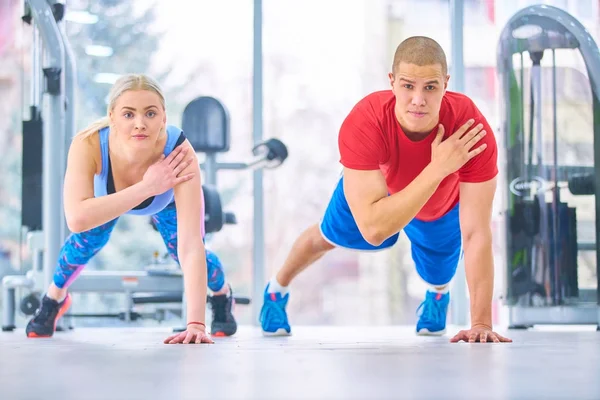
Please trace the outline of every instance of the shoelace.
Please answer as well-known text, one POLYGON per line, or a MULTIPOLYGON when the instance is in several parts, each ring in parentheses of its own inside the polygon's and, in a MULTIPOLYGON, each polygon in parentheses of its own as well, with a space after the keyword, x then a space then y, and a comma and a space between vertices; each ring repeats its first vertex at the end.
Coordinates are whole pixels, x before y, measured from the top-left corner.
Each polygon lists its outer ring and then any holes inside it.
POLYGON ((212 299, 211 297, 211 303, 214 314, 214 320, 219 321, 226 321, 227 313, 227 301, 230 299, 224 298, 220 299, 222 298, 217 299, 213 297, 212 299))
POLYGON ((266 303, 271 305, 265 308, 265 318, 277 324, 284 324, 287 320, 283 305, 278 301, 273 301, 266 303))
POLYGON ((37 310, 36 315, 36 319, 39 317, 45 322, 52 318, 54 311, 55 313, 55 308, 48 305, 42 304, 42 306, 37 310))
POLYGON ((417 310, 417 315, 419 315, 419 311, 422 310, 421 317, 425 322, 437 322, 443 318, 443 308, 441 302, 427 299, 421 303, 417 310))

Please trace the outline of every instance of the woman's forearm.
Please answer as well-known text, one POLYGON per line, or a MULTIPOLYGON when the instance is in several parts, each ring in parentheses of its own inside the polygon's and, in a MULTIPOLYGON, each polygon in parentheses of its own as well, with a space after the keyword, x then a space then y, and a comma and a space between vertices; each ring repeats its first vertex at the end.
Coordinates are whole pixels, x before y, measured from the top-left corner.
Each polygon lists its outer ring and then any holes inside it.
POLYGON ((183 252, 179 258, 183 272, 184 280, 184 287, 187 304, 187 319, 186 324, 193 321, 205 323, 206 300, 207 292, 207 277, 206 256, 203 246, 198 246, 200 247, 189 251, 183 252))
POLYGON ((87 199, 82 201, 75 206, 65 210, 65 214, 68 226, 71 231, 76 233, 92 229, 108 222, 122 215, 152 196, 147 186, 140 182, 125 189, 109 195, 87 199))

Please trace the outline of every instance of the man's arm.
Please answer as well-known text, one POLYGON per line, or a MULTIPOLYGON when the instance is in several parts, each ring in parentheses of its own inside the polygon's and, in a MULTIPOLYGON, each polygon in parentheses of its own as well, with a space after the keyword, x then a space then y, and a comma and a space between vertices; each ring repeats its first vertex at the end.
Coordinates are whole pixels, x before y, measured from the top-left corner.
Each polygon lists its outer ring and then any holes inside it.
POLYGON ((420 175, 401 191, 389 197, 385 179, 380 170, 363 171, 344 168, 344 190, 347 201, 358 227, 362 235, 368 243, 377 246, 384 242, 389 237, 403 229, 415 216, 436 190, 443 178, 434 168, 427 166, 420 175))
POLYGON ((415 179, 401 191, 390 196, 387 195, 387 186, 383 174, 378 170, 355 170, 346 167, 344 171, 344 192, 350 208, 359 229, 366 241, 375 246, 379 245, 389 237, 404 228, 417 214, 433 194, 443 179, 460 168, 467 162, 485 150, 486 144, 472 149, 481 138, 485 136, 485 131, 481 131, 482 125, 478 125, 468 131, 474 121, 470 120, 458 129, 456 133, 442 142, 444 131, 443 125, 439 125, 437 135, 432 144, 432 150, 431 161, 415 179))
POLYGON ((494 279, 494 267, 492 249, 491 217, 497 178, 480 183, 460 183, 460 201, 459 210, 465 262, 465 270, 470 296, 471 322, 472 327, 478 326, 492 328, 492 315, 491 308, 494 279))

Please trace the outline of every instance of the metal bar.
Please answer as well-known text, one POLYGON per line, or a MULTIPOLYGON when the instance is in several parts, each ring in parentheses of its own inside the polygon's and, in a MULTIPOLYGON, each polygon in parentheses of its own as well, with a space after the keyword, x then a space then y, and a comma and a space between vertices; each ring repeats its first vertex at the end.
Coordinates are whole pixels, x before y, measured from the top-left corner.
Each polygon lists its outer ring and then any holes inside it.
MULTIPOLYGON (((593 141, 594 157, 595 170, 599 169, 600 163, 600 90, 597 86, 591 85, 592 94, 593 100, 592 99, 593 129, 594 137, 593 141)), ((595 200, 595 242, 597 246, 600 239, 600 171, 595 171, 595 177, 594 181, 595 185, 594 202, 595 200)), ((598 317, 598 328, 600 331, 600 251, 596 251, 596 265, 597 285, 596 289, 597 293, 598 317)), ((592 70, 588 65, 588 74, 591 78, 591 81, 597 84, 598 77, 593 74, 598 74, 598 70, 592 70)))
MULTIPOLYGON (((263 171, 260 169, 253 171, 253 278, 253 298, 257 300, 262 298, 265 281, 264 260, 264 218, 263 179, 263 171)), ((253 141, 255 145, 261 143, 263 139, 263 70, 262 27, 263 23, 262 16, 262 0, 254 0, 253 44, 253 141)), ((258 320, 261 301, 255 301, 252 308, 253 324, 258 325, 258 320)))
MULTIPOLYGON (((452 78, 450 81, 453 86, 453 90, 457 92, 465 92, 464 69, 464 0, 451 0, 450 5, 450 19, 452 44, 451 57, 452 62, 451 65, 452 78)), ((460 263, 453 281, 452 296, 452 319, 454 324, 463 326, 468 324, 469 316, 469 303, 467 299, 467 286, 466 281, 465 262, 460 263)))
POLYGON ((48 114, 45 124, 43 146, 43 189, 42 224, 45 235, 44 240, 44 284, 47 288, 51 282, 61 246, 61 213, 58 211, 62 209, 61 199, 62 179, 61 160, 54 155, 63 153, 64 142, 63 137, 65 124, 64 95, 64 82, 62 78, 64 71, 64 49, 59 30, 49 4, 44 0, 27 0, 31 8, 33 19, 38 27, 46 50, 47 57, 45 69, 54 69, 58 74, 58 81, 48 82, 47 77, 47 94, 49 95, 48 114), (59 84, 57 90, 50 90, 52 84, 59 84))
POLYGON ((2 306, 2 330, 10 330, 15 329, 16 301, 16 288, 24 288, 31 289, 34 285, 34 281, 25 276, 19 275, 15 275, 13 276, 5 276, 2 280, 2 297, 3 301, 2 306))
POLYGON ((2 318, 2 331, 8 331, 12 330, 16 328, 15 321, 16 299, 15 292, 15 288, 3 287, 3 291, 2 318))
POLYGON ((579 242, 577 243, 579 252, 580 251, 597 251, 597 244, 594 240, 594 242, 579 242))
POLYGON ((144 271, 83 271, 79 277, 75 280, 69 288, 69 292, 110 292, 115 293, 136 292, 184 292, 183 280, 181 275, 166 275, 160 274, 154 275, 144 271))
MULTIPOLYGON (((41 104, 40 100, 42 91, 40 82, 41 78, 41 61, 40 63, 41 57, 42 47, 40 43, 40 37, 38 29, 36 25, 32 23, 32 29, 33 41, 31 50, 32 62, 32 79, 30 84, 31 90, 31 104, 37 108, 39 108, 41 104)), ((35 117, 31 115, 31 120, 35 117)))
MULTIPOLYGON (((73 50, 67 38, 66 25, 64 18, 59 25, 62 41, 65 52, 65 69, 64 73, 65 89, 65 120, 64 143, 63 153, 61 156, 62 165, 61 166, 61 175, 64 183, 64 174, 66 170, 68 152, 72 139, 75 135, 76 131, 76 122, 75 118, 76 112, 76 89, 77 85, 76 66, 75 58, 73 50)), ((63 222, 61 226, 61 239, 64 241, 70 233, 64 214, 64 207, 60 207, 60 217, 63 222)))
POLYGON ((205 173, 205 183, 213 186, 217 188, 217 172, 218 164, 216 160, 216 154, 212 153, 207 153, 205 161, 202 165, 205 173))
MULTIPOLYGON (((216 166, 217 170, 244 170, 248 168, 248 164, 246 163, 242 163, 222 162, 216 162, 216 166)), ((205 167, 203 163, 201 167, 205 167)))
MULTIPOLYGON (((559 213, 560 191, 556 169, 558 165, 558 143, 557 120, 557 91, 556 84, 557 80, 556 71, 556 54, 555 49, 552 49, 552 92, 553 126, 553 162, 554 168, 552 168, 550 176, 554 185, 552 192, 552 211, 553 215, 552 222, 552 239, 553 245, 552 247, 555 271, 555 284, 558 292, 562 293, 562 285, 560 281, 562 277, 561 269, 562 265, 559 256, 559 233, 561 229, 559 213)), ((561 294, 557 304, 562 304, 562 296, 561 294)))
POLYGON ((596 304, 591 303, 587 305, 556 306, 548 307, 532 307, 512 306, 508 307, 511 318, 510 319, 512 325, 544 325, 548 324, 567 325, 571 324, 576 325, 596 324, 598 320, 598 313, 596 304))
MULTIPOLYGON (((199 166, 207 173, 214 173, 211 171, 226 170, 244 170, 258 168, 263 168, 269 161, 263 158, 258 158, 248 162, 244 163, 222 162, 213 162, 211 161, 203 163, 199 166)), ((209 183, 207 178, 206 183, 209 183)))
MULTIPOLYGON (((593 41, 589 41, 582 46, 582 53, 586 60, 588 76, 590 77, 590 87, 592 94, 593 135, 594 167, 593 166, 595 193, 594 192, 595 211, 595 221, 594 228, 595 234, 594 239, 597 248, 600 238, 600 149, 600 75, 600 58, 598 55, 597 46, 593 41), (592 53, 594 63, 590 62, 588 64, 586 55, 592 53)), ((600 330, 600 251, 596 250, 596 268, 597 284, 596 288, 597 304, 597 330, 600 330)))
MULTIPOLYGON (((558 165, 556 168, 556 179, 563 182, 568 181, 569 177, 575 174, 584 174, 595 175, 595 166, 578 166, 558 165)), ((543 165, 537 169, 542 171, 542 176, 548 176, 549 173, 550 175, 554 167, 551 165, 543 165)))
POLYGON ((525 68, 524 63, 524 56, 523 52, 520 52, 520 64, 521 68, 520 73, 520 120, 520 130, 519 135, 521 143, 520 146, 520 151, 519 155, 521 160, 525 160, 525 142, 524 138, 525 132, 525 87, 524 72, 525 68))
POLYGON ((463 92, 465 91, 464 66, 464 0, 451 0, 450 4, 451 32, 452 43, 451 54, 451 65, 452 79, 450 81, 454 91, 463 92))

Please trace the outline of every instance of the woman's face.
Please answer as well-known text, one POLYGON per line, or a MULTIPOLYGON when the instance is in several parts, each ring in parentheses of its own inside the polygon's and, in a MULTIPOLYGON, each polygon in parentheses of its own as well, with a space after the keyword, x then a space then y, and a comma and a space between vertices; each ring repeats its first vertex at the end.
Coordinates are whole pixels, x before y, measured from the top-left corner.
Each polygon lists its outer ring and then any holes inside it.
POLYGON ((147 90, 130 90, 123 93, 117 100, 113 109, 110 114, 112 124, 120 143, 125 143, 129 146, 145 148, 152 148, 156 143, 166 124, 166 115, 159 97, 155 92, 147 90))

